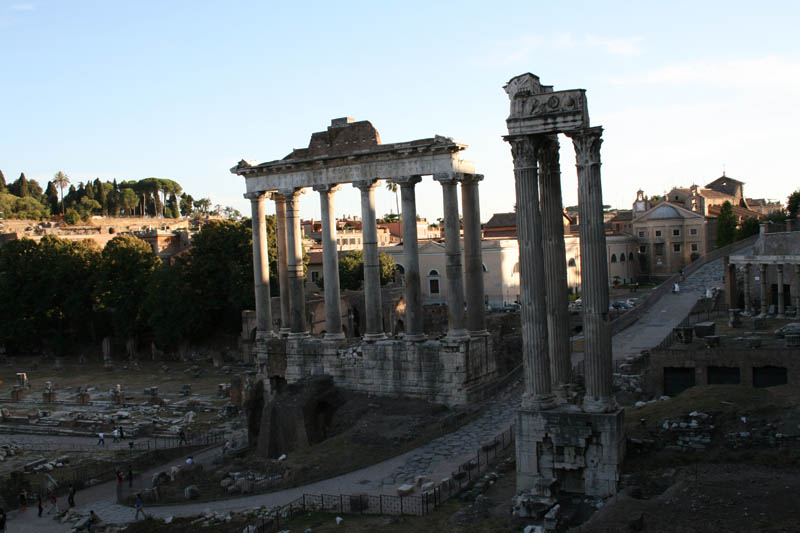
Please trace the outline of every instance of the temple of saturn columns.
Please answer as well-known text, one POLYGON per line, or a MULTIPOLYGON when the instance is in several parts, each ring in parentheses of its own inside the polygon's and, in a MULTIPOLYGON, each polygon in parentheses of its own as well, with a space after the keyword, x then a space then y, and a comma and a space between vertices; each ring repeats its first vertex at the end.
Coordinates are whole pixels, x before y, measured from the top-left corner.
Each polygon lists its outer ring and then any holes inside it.
POLYGON ((252 202, 253 250, 257 329, 254 349, 259 370, 267 389, 285 381, 291 383, 312 375, 330 375, 338 387, 374 394, 412 396, 453 405, 475 400, 497 376, 497 367, 485 321, 478 184, 483 176, 475 174, 474 163, 461 158, 467 146, 442 136, 384 145, 371 122, 342 118, 333 120, 327 130, 312 134, 308 148, 296 149, 282 160, 260 163, 242 160, 230 171, 245 178, 246 195, 252 202), (415 186, 426 175, 441 183, 443 197, 447 286, 449 298, 448 334, 440 339, 428 339, 424 333, 422 295, 417 240, 415 186), (353 339, 345 339, 343 332, 334 210, 335 192, 348 184, 361 190, 361 218, 363 227, 364 285, 366 328, 363 337, 357 341, 359 357, 349 357, 353 339), (404 336, 387 339, 382 310, 374 192, 379 180, 391 180, 401 188, 405 290, 404 336), (313 337, 308 333, 299 208, 300 194, 312 190, 318 194, 321 207, 326 331, 322 337, 313 337), (274 321, 271 315, 265 209, 267 199, 275 202, 278 245, 277 259, 280 291, 280 319, 274 321), (461 186, 464 248, 462 257, 457 188, 461 186))
POLYGON ((507 120, 508 135, 503 138, 510 143, 514 163, 517 203, 517 221, 520 256, 520 292, 523 338, 524 392, 516 423, 517 489, 544 498, 553 498, 559 490, 602 497, 616 493, 620 468, 624 454, 623 411, 616 406, 612 390, 612 359, 608 309, 608 280, 600 166, 601 126, 590 127, 585 90, 553 91, 552 86, 541 85, 537 76, 528 73, 512 78, 504 88, 510 100, 510 114, 507 120), (572 384, 571 370, 568 307, 558 140, 559 132, 572 138, 577 159, 582 277, 585 391, 572 384))

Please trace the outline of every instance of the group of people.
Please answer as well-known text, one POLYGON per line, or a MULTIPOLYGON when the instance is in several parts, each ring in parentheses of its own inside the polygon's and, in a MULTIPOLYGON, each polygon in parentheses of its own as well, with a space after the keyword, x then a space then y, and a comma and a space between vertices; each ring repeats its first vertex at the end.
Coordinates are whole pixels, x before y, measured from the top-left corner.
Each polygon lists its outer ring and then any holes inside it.
MULTIPOLYGON (((133 484, 133 472, 132 467, 133 466, 129 465, 127 473, 127 479, 129 488, 132 488, 133 484)), ((120 470, 116 470, 116 478, 118 486, 121 487, 123 482, 123 475, 120 470)))
MULTIPOLYGON (((57 495, 53 489, 48 496, 49 504, 46 514, 44 511, 44 501, 41 494, 36 493, 36 503, 38 511, 38 517, 42 517, 43 513, 48 515, 54 512, 57 516, 60 512, 57 495)), ((19 503, 20 511, 24 512, 27 508, 29 497, 27 490, 23 488, 19 494, 19 503)), ((76 490, 74 486, 70 483, 67 501, 70 508, 75 507, 75 498, 76 490)), ((0 509, 0 525, 5 525, 6 517, 4 510, 0 509)), ((0 532, 5 530, 0 526, 0 532)))
MULTIPOLYGON (((125 439, 124 430, 122 426, 119 426, 114 428, 112 432, 113 442, 116 443, 121 441, 125 439)), ((105 436, 104 432, 99 432, 97 445, 100 446, 105 446, 105 436)), ((132 449, 131 442, 130 444, 132 449)))

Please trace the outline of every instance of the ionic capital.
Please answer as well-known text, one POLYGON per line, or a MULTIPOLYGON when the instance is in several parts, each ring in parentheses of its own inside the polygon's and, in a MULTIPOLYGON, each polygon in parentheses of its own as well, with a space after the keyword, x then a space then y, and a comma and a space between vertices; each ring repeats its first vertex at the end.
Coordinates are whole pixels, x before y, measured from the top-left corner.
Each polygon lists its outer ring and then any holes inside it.
POLYGON ((572 139, 575 150, 577 166, 580 167, 592 165, 601 165, 600 153, 600 149, 602 142, 602 136, 603 128, 599 126, 588 128, 565 133, 572 139))
POLYGON ((401 188, 413 188, 416 184, 421 182, 421 176, 417 175, 411 175, 409 176, 404 176, 392 178, 393 182, 401 186, 401 188))
POLYGON ((484 179, 484 174, 462 174, 461 180, 462 184, 467 185, 476 184, 484 179))
POLYGON ((352 182, 353 187, 357 188, 363 192, 367 193, 376 188, 378 184, 378 179, 371 179, 367 180, 363 180, 352 182))
POLYGON ((314 191, 322 193, 333 193, 337 192, 341 188, 339 184, 320 184, 318 185, 314 185, 313 188, 314 191))

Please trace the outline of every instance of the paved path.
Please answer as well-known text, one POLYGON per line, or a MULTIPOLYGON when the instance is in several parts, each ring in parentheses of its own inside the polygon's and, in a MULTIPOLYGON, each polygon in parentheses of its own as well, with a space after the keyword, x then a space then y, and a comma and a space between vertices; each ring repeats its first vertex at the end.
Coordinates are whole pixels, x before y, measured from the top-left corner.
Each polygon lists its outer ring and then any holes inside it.
POLYGON ((612 341, 614 359, 623 359, 628 356, 635 355, 660 343, 689 313, 699 297, 704 296, 707 288, 722 288, 724 284, 723 277, 723 258, 705 264, 680 284, 680 292, 677 294, 667 293, 649 309, 631 326, 615 335, 612 341))
MULTIPOLYGON (((436 439, 425 445, 399 456, 347 474, 296 488, 227 500, 203 503, 154 507, 148 508, 147 512, 155 517, 182 516, 195 516, 208 509, 215 511, 241 511, 265 506, 269 507, 286 504, 305 494, 348 494, 352 493, 393 494, 396 486, 402 483, 412 481, 416 474, 427 474, 433 481, 447 476, 461 464, 473 457, 480 446, 508 428, 520 399, 521 387, 518 386, 492 401, 478 419, 449 434, 436 439)), ((613 338, 614 357, 619 359, 656 345, 687 315, 699 297, 705 294, 707 287, 722 287, 722 259, 704 266, 684 281, 678 295, 668 294, 655 304, 634 324, 613 338)), ((114 481, 78 493, 78 502, 89 501, 93 503, 77 507, 85 512, 92 508, 106 523, 124 523, 133 520, 134 511, 129 507, 116 504, 113 496, 115 492, 114 481)), ((29 509, 24 515, 9 522, 9 532, 36 531, 69 531, 71 528, 48 519, 38 519, 34 510, 29 509)), ((180 460, 143 474, 144 479, 149 479, 154 471, 162 471, 180 460)), ((214 453, 196 457, 199 462, 209 462, 214 453)))

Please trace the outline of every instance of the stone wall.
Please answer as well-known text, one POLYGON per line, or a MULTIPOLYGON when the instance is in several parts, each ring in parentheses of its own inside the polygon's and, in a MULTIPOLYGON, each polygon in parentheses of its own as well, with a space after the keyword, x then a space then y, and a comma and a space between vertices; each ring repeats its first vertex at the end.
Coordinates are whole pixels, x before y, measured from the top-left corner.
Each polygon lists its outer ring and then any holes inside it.
POLYGON ((393 339, 350 346, 344 342, 335 342, 314 338, 285 340, 286 366, 285 378, 290 384, 308 376, 331 375, 336 386, 348 390, 386 396, 407 396, 450 405, 461 405, 481 399, 486 385, 498 377, 498 368, 490 336, 481 336, 458 342, 431 340, 419 343, 393 339))
POLYGON ((746 386, 754 386, 754 369, 771 367, 786 369, 787 383, 795 385, 800 384, 800 360, 798 360, 796 349, 770 349, 758 350, 727 347, 723 349, 707 349, 698 351, 676 350, 666 350, 652 351, 650 357, 650 366, 645 375, 645 391, 648 397, 658 397, 664 394, 664 369, 694 369, 694 385, 709 385, 709 369, 724 368, 736 368, 739 373, 739 384, 746 386))

